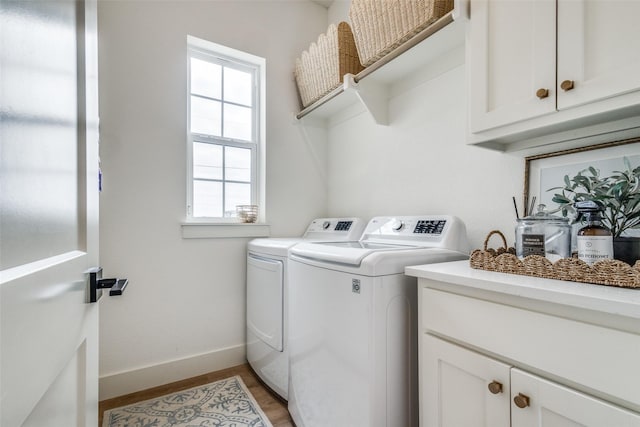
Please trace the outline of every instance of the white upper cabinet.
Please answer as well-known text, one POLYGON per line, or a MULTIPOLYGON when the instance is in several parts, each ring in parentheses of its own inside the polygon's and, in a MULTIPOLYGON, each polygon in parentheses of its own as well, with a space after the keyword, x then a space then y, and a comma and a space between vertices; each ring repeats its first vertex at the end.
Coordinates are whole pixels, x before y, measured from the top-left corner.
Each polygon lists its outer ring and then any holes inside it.
POLYGON ((469 142, 505 151, 511 151, 558 143, 566 143, 560 149, 634 136, 640 133, 640 26, 637 22, 640 12, 640 1, 616 0, 477 0, 472 3, 467 44, 467 64, 469 83, 469 142))
POLYGON ((560 0, 558 4, 558 111, 594 101, 634 91, 640 89, 640 26, 637 21, 640 16, 640 1, 623 1, 619 0, 599 1, 576 1, 560 0), (573 88, 565 91, 560 87, 564 81, 567 86, 574 82, 573 88))
POLYGON ((469 29, 470 41, 469 57, 470 93, 470 132, 476 132, 555 112, 555 91, 556 71, 555 48, 556 43, 555 24, 555 0, 527 1, 500 1, 481 0, 473 2, 471 11, 472 17, 469 29), (537 89, 547 90, 542 99, 536 96, 537 89))

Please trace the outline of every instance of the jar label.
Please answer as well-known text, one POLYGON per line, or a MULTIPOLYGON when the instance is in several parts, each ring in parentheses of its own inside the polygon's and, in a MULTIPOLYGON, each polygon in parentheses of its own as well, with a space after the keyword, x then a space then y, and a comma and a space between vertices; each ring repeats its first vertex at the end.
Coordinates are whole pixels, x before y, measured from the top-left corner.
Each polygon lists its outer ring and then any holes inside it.
POLYGON ((577 236, 578 258, 588 264, 591 265, 598 261, 609 259, 613 259, 613 240, 611 236, 577 236))
POLYGON ((542 234, 522 234, 522 256, 525 257, 531 255, 536 255, 545 256, 545 236, 542 234))

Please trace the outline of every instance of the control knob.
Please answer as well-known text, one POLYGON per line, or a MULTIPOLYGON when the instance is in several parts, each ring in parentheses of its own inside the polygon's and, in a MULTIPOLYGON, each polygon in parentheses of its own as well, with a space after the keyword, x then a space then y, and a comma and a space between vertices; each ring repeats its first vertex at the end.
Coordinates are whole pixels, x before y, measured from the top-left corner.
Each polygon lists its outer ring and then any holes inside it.
POLYGON ((403 229, 405 224, 404 223, 403 221, 399 220, 394 220, 391 225, 392 230, 397 231, 399 231, 403 229))
POLYGON ((330 221, 325 221, 324 223, 323 221, 322 227, 325 231, 326 230, 330 227, 331 224, 330 221))

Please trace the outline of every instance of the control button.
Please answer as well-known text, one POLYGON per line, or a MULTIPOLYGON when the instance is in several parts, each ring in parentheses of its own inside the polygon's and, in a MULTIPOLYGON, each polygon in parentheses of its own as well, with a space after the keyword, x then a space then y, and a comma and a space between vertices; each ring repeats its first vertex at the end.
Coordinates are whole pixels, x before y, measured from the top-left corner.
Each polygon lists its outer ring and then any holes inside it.
POLYGON ((330 227, 331 223, 329 221, 325 221, 322 225, 322 228, 326 230, 327 229, 330 227))

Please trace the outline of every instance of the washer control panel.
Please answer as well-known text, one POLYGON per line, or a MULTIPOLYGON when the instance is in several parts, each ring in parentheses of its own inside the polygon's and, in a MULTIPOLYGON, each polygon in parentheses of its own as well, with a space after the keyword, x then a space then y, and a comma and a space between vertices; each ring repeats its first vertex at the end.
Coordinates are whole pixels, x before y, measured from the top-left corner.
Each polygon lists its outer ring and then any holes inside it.
POLYGON ((420 234, 441 234, 443 231, 446 224, 446 220, 418 220, 413 232, 420 234))
POLYGON ((464 223, 456 217, 451 215, 438 215, 430 216, 421 216, 374 217, 369 222, 362 236, 361 241, 430 247, 449 248, 460 251, 466 251, 466 229, 464 223))

